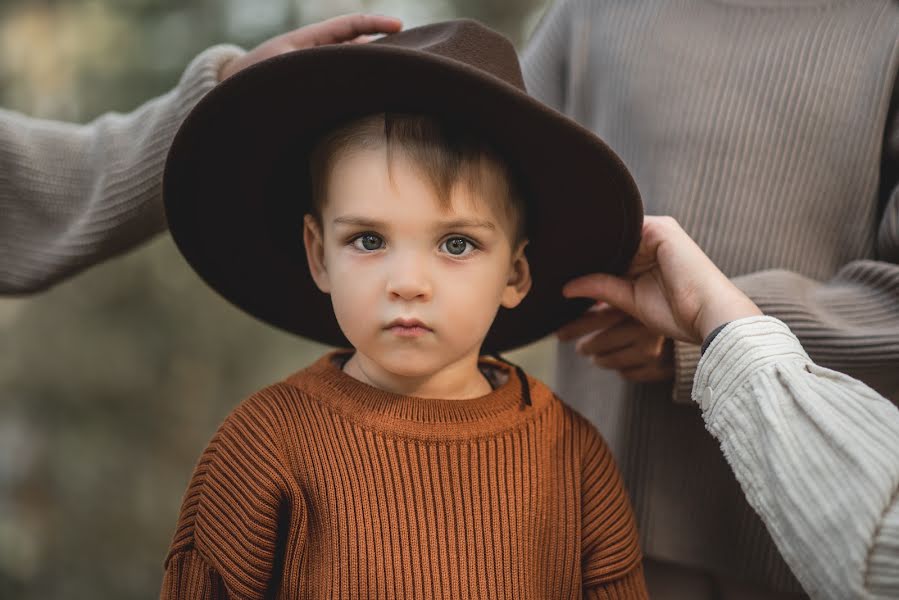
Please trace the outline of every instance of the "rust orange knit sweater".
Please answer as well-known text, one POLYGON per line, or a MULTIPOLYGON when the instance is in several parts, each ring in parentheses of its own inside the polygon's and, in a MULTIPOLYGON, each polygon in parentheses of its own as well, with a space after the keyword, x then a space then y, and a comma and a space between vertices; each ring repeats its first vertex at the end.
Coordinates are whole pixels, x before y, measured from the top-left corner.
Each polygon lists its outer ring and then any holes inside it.
POLYGON ((182 511, 165 566, 161 598, 553 598, 646 598, 640 555, 631 507, 610 453, 593 426, 559 401, 546 386, 530 378, 532 406, 523 404, 520 382, 503 364, 490 361, 488 367, 501 370, 506 381, 485 397, 468 400, 430 400, 396 395, 370 387, 341 372, 338 354, 329 354, 306 369, 249 397, 226 419, 199 460, 183 502, 182 511))

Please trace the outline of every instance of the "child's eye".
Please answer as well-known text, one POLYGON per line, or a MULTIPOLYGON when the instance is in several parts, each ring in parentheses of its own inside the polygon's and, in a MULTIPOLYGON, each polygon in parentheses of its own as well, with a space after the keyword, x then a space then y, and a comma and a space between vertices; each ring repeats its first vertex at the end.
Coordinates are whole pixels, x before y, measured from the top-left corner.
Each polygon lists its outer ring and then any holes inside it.
POLYGON ((384 244, 384 239, 375 234, 368 233, 358 236, 353 240, 353 244, 356 249, 364 251, 373 251, 382 248, 384 244))
POLYGON ((465 238, 461 237, 450 237, 441 244, 441 250, 446 252, 454 256, 463 256, 469 254, 474 248, 474 244, 465 238))

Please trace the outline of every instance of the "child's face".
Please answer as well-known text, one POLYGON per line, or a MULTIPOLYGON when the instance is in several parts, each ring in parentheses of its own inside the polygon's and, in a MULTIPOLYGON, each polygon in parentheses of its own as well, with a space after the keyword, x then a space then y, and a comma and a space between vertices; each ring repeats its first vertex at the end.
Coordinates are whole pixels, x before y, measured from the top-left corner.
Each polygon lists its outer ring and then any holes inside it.
POLYGON ((453 188, 449 210, 441 205, 433 189, 404 158, 394 156, 388 173, 386 150, 366 149, 338 158, 330 174, 326 201, 321 212, 321 230, 312 216, 306 215, 304 237, 312 276, 321 290, 330 294, 338 324, 354 348, 385 375, 406 378, 428 378, 447 368, 457 369, 468 362, 474 370, 480 347, 500 306, 517 307, 531 285, 522 243, 512 248, 511 226, 486 200, 475 198, 466 185, 453 188))

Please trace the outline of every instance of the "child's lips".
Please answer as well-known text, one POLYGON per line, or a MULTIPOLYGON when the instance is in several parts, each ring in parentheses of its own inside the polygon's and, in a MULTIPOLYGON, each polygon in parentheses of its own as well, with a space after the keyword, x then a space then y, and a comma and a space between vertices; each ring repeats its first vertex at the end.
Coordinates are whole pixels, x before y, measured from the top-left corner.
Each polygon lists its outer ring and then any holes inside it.
POLYGON ((433 331, 418 319, 404 319, 396 319, 388 324, 385 328, 388 331, 399 337, 413 338, 422 336, 433 331))

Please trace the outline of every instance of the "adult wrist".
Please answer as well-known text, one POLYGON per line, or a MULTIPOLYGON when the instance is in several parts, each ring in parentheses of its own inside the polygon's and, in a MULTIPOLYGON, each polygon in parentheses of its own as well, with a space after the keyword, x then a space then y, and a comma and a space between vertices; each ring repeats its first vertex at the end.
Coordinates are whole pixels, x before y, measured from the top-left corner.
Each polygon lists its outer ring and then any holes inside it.
POLYGON ((714 302, 703 303, 707 307, 702 311, 698 324, 699 340, 705 340, 714 332, 728 323, 744 318, 763 315, 760 309, 747 297, 741 293, 737 296, 717 298, 714 302))
POLYGON ((720 325, 710 332, 704 339, 700 347, 700 356, 704 355, 705 351, 715 338, 731 321, 729 321, 720 325))

